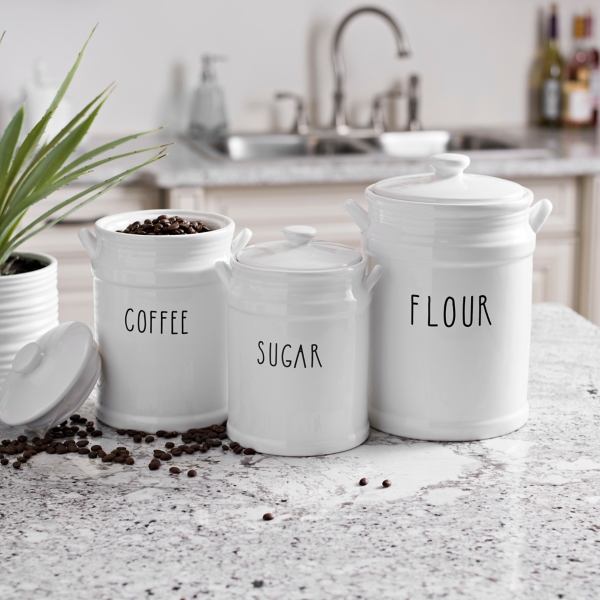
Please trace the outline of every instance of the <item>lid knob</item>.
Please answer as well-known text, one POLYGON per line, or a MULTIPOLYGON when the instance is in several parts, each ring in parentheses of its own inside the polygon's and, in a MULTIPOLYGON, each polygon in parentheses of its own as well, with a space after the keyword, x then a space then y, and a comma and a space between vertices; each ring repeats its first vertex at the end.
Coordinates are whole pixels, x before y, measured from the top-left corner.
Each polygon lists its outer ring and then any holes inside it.
POLYGON ((461 175, 465 169, 469 166, 470 161, 469 157, 464 155, 451 153, 442 153, 431 156, 429 160, 430 164, 434 169, 437 176, 443 178, 461 175))
POLYGON ((16 355, 13 361, 12 368, 16 373, 25 374, 33 372, 39 365, 42 359, 42 350, 40 345, 36 342, 32 342, 25 345, 16 355))
POLYGON ((316 229, 310 226, 297 225, 285 227, 282 232, 287 241, 287 246, 296 246, 305 245, 311 242, 316 235, 316 229))

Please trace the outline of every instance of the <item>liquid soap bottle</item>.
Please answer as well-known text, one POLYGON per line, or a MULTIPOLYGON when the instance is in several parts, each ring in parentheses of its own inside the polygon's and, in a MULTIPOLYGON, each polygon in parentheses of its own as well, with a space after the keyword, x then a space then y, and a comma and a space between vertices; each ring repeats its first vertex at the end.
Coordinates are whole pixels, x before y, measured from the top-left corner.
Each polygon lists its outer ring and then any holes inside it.
POLYGON ((202 67, 201 82, 193 94, 191 109, 191 117, 189 127, 189 135, 192 139, 211 143, 223 139, 228 134, 228 125, 223 88, 217 83, 215 65, 216 61, 223 61, 225 58, 211 54, 202 54, 202 67))

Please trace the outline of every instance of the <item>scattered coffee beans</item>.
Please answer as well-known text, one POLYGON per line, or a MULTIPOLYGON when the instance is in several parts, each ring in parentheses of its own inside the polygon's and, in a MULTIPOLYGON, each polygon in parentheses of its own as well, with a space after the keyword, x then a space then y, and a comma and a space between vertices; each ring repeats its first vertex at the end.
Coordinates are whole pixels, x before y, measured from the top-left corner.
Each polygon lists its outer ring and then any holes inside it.
POLYGON ((161 215, 153 220, 147 219, 142 224, 139 220, 131 224, 124 230, 118 230, 117 232, 122 233, 140 235, 174 235, 193 234, 210 231, 208 227, 200 221, 190 221, 178 216, 169 217, 166 215, 161 215))
POLYGON ((382 486, 385 488, 387 488, 391 486, 391 481, 388 479, 386 479, 382 482, 382 486))
POLYGON ((360 479, 359 484, 361 486, 366 486, 368 483, 368 479, 363 477, 363 478, 360 479))
POLYGON ((274 515, 271 513, 265 513, 262 518, 263 518, 264 521, 269 521, 274 519, 274 515))

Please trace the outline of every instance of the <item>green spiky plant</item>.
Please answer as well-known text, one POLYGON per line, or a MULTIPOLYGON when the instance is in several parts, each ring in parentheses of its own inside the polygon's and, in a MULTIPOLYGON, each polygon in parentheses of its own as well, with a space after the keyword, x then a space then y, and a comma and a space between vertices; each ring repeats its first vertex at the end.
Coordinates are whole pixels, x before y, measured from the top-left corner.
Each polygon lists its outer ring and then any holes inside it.
POLYGON ((18 146, 25 115, 25 106, 21 106, 7 127, 0 141, 0 275, 11 275, 11 267, 17 257, 14 253, 17 247, 27 240, 53 225, 121 183, 128 177, 145 166, 165 156, 165 145, 152 147, 106 156, 108 152, 151 131, 126 136, 100 146, 68 162, 89 130, 102 107, 113 89, 112 84, 89 103, 54 137, 47 143, 41 143, 46 127, 66 93, 78 68, 86 48, 96 28, 94 28, 58 91, 46 113, 18 146), (20 224, 30 207, 100 166, 112 161, 148 151, 156 151, 150 158, 100 183, 92 185, 57 204, 27 225, 19 229, 20 224))

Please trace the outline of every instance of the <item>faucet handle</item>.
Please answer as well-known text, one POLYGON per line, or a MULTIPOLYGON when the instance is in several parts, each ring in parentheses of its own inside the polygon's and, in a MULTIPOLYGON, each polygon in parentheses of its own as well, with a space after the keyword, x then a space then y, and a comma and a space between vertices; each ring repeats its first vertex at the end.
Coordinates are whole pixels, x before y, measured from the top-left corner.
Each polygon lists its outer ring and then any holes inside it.
POLYGON ((400 89, 399 85, 395 88, 375 95, 372 102, 372 111, 371 124, 373 129, 379 134, 385 132, 383 104, 386 99, 395 100, 399 98, 403 95, 401 88, 400 89))
POLYGON ((282 100, 289 99, 294 101, 296 106, 296 111, 295 122, 293 127, 291 133, 297 133, 301 135, 305 135, 309 132, 308 117, 305 102, 301 95, 291 92, 277 92, 275 95, 276 100, 282 100))
POLYGON ((412 131, 418 131, 422 129, 422 126, 419 118, 420 106, 420 99, 421 93, 420 86, 420 79, 418 75, 412 74, 409 79, 408 98, 408 119, 407 130, 412 131))

